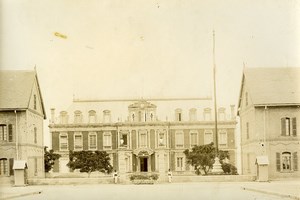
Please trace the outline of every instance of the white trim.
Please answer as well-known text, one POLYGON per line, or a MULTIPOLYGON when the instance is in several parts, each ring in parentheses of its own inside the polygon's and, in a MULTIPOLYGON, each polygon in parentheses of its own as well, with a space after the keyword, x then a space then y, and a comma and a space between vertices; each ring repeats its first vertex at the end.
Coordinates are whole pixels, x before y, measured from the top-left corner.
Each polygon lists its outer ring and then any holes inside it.
POLYGON ((103 150, 111 150, 112 148, 112 135, 111 131, 104 131, 103 134, 103 150), (104 138, 104 136, 105 136, 109 136, 110 140, 106 143, 108 143, 107 146, 104 138))
POLYGON ((69 149, 69 140, 68 142, 69 137, 67 132, 60 132, 59 137, 59 150, 62 151, 68 151, 69 149), (66 136, 66 142, 67 140, 66 144, 66 148, 62 149, 61 146, 61 138, 62 136, 66 136))
POLYGON ((81 132, 74 132, 73 138, 74 144, 74 151, 82 151, 83 149, 83 136, 81 132), (81 138, 81 144, 78 146, 81 146, 81 148, 76 148, 76 142, 75 138, 76 136, 80 136, 81 138))
POLYGON ((175 149, 183 149, 184 147, 184 131, 182 130, 178 130, 176 131, 175 132, 175 149), (178 140, 181 138, 178 138, 179 136, 176 135, 180 135, 179 134, 183 135, 181 137, 182 137, 182 141, 178 140))
POLYGON ((189 134, 190 146, 191 148, 195 146, 193 145, 192 144, 192 134, 196 134, 196 144, 194 145, 199 145, 199 132, 196 130, 190 130, 189 134))

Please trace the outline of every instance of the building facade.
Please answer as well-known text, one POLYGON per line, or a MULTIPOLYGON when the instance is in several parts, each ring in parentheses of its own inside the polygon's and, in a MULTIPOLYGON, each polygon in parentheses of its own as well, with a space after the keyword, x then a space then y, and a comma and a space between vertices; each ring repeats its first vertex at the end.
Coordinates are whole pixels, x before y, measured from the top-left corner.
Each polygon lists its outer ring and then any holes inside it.
POLYGON ((27 171, 28 177, 43 177, 44 173, 43 127, 43 122, 46 117, 41 92, 39 85, 36 71, 8 71, 0 71, 0 176, 10 176, 14 174, 13 167, 14 160, 25 160, 27 163, 28 169, 27 171))
MULTIPOLYGON (((121 173, 142 172, 154 172, 165 173, 169 168, 175 173, 193 173, 194 169, 186 164, 186 160, 183 150, 190 149, 195 145, 208 144, 215 141, 214 120, 212 109, 210 108, 211 100, 142 100, 99 101, 85 100, 73 100, 73 103, 68 110, 59 112, 57 117, 55 113, 55 108, 51 110, 52 114, 51 121, 49 126, 52 137, 52 147, 54 151, 63 156, 55 164, 53 172, 70 172, 66 165, 69 161, 69 150, 77 151, 86 150, 104 150, 109 153, 113 167, 121 173)), ((218 113, 219 117, 219 148, 222 150, 228 150, 230 154, 230 163, 235 164, 236 156, 235 135, 236 119, 234 115, 234 105, 231 108, 231 114, 226 114, 226 108, 220 108, 218 113)))
POLYGON ((299 161, 298 157, 300 152, 299 143, 300 139, 298 131, 299 127, 298 122, 300 118, 300 89, 299 85, 300 75, 300 70, 296 68, 250 68, 244 70, 242 81, 238 111, 240 117, 241 137, 242 165, 242 174, 257 174, 257 167, 255 164, 257 156, 267 156, 269 161, 268 169, 270 178, 292 177, 299 176, 299 161))

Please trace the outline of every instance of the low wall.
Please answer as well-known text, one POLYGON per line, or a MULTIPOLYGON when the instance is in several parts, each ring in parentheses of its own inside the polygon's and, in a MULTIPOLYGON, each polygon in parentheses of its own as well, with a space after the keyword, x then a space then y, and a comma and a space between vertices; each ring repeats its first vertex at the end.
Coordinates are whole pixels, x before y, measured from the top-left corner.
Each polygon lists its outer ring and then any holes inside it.
POLYGON ((212 182, 244 182, 255 181, 256 177, 251 175, 226 175, 202 176, 192 175, 194 176, 187 176, 181 175, 183 176, 173 176, 172 178, 172 182, 212 182))

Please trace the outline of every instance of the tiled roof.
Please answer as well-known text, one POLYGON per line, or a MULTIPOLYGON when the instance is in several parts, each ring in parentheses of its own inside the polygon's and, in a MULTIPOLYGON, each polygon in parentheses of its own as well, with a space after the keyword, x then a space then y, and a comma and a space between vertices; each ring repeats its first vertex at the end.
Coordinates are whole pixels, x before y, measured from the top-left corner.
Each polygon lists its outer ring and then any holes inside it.
POLYGON ((300 104, 300 68, 248 68, 244 70, 244 74, 243 81, 251 97, 251 99, 254 105, 296 105, 300 104))

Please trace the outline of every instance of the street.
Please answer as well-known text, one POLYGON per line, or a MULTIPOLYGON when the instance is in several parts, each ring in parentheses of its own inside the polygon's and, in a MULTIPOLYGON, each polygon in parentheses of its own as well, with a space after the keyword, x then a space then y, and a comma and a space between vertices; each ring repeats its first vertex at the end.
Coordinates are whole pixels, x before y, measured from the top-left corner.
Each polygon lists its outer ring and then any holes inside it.
POLYGON ((186 183, 182 184, 178 183, 166 184, 142 185, 115 185, 111 184, 101 185, 74 185, 66 186, 66 185, 34 186, 30 187, 36 187, 37 190, 41 190, 42 194, 36 194, 17 198, 21 200, 32 199, 40 200, 63 199, 81 200, 82 199, 106 199, 115 200, 120 199, 141 200, 139 199, 147 200, 154 199, 159 200, 163 199, 182 200, 216 199, 245 200, 269 200, 284 199, 283 197, 271 195, 255 192, 244 190, 241 187, 248 183, 186 183))

